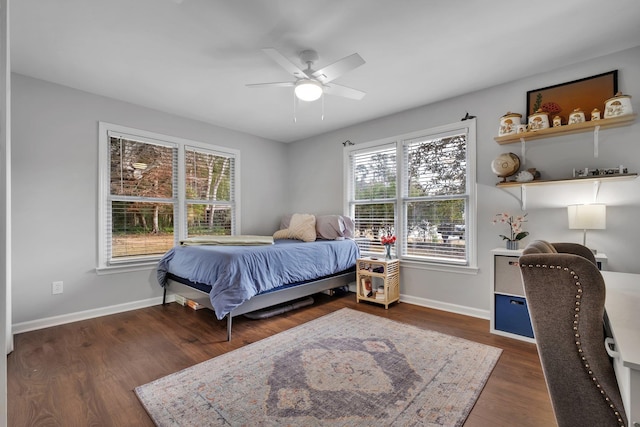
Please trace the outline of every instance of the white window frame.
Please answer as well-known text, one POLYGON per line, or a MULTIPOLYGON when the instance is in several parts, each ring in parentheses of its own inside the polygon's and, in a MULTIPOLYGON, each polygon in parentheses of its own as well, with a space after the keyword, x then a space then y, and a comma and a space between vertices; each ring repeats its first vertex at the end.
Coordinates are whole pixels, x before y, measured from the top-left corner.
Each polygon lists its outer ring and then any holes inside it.
POLYGON ((233 206, 232 234, 241 233, 240 212, 240 150, 209 144, 105 122, 99 122, 99 178, 98 201, 98 256, 96 272, 100 274, 104 274, 153 269, 162 255, 153 255, 133 257, 123 260, 110 260, 107 248, 109 236, 108 225, 111 221, 107 216, 110 191, 109 149, 110 134, 120 134, 124 137, 177 148, 177 164, 173 166, 177 171, 177 197, 173 200, 166 200, 174 203, 174 244, 187 237, 187 211, 185 165, 185 149, 193 149, 234 158, 234 189, 231 202, 233 206))
POLYGON ((476 119, 471 119, 369 142, 354 145, 346 147, 343 160, 345 181, 344 186, 345 202, 344 209, 345 215, 353 215, 353 207, 357 202, 351 199, 353 192, 352 184, 353 180, 350 161, 350 156, 352 152, 376 149, 395 144, 396 148, 396 198, 395 203, 396 213, 394 227, 396 231, 396 255, 401 261, 402 265, 425 269, 475 274, 478 270, 477 261, 477 194, 476 171, 476 119), (465 263, 445 262, 403 256, 401 248, 405 247, 403 240, 406 214, 404 204, 406 200, 402 194, 404 183, 406 166, 404 162, 404 142, 420 138, 429 138, 463 131, 467 133, 466 154, 466 188, 467 208, 465 221, 466 231, 466 259, 465 263))

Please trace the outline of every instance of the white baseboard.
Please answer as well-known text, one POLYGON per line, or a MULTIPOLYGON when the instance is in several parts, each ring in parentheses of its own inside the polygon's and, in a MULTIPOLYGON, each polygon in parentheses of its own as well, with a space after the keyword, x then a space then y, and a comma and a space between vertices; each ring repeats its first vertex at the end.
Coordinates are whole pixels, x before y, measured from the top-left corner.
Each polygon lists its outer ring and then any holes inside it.
MULTIPOLYGON (((16 334, 79 321, 99 317, 133 310, 162 304, 162 297, 155 297, 147 299, 136 301, 105 307, 72 313, 24 322, 18 323, 12 325, 12 333, 16 334)), ((176 296, 167 292, 167 297, 166 302, 173 302, 176 296)))
MULTIPOLYGON (((455 313, 488 320, 490 317, 490 310, 482 310, 464 306, 433 300, 401 294, 400 297, 400 301, 406 303, 455 313)), ((349 285, 349 290, 354 293, 357 292, 355 282, 349 285)))
MULTIPOLYGON (((17 323, 12 326, 12 333, 17 334, 73 322, 104 316, 157 305, 162 304, 162 296, 149 299, 131 302, 105 307, 30 321, 17 323)), ((486 319, 490 318, 489 311, 433 300, 401 294, 400 301, 406 303, 446 311, 478 318, 486 319)), ((176 296, 168 291, 166 302, 173 302, 176 296)), ((355 285, 352 290, 355 291, 355 285)), ((349 286, 350 290, 353 286, 349 286)))
POLYGON ((490 318, 490 314, 489 310, 482 310, 470 307, 433 300, 401 294, 400 297, 400 301, 406 303, 455 313, 488 320, 490 318))

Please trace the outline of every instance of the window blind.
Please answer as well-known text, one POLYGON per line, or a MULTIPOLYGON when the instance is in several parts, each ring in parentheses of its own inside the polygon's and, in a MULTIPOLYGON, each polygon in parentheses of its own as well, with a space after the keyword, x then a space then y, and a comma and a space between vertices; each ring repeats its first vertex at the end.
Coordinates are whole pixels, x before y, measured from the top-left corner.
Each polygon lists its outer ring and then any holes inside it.
POLYGON ((141 141, 125 135, 109 135, 109 160, 110 182, 107 209, 107 231, 111 238, 107 239, 107 256, 111 261, 115 261, 164 253, 174 245, 174 205, 177 200, 177 177, 176 168, 177 150, 176 146, 141 141))
POLYGON ((383 248, 379 240, 382 235, 389 233, 395 233, 395 224, 397 196, 396 185, 397 168, 396 155, 396 147, 395 143, 380 146, 365 150, 355 151, 350 154, 351 183, 350 188, 350 203, 351 215, 354 219, 356 241, 362 251, 383 254, 383 248))
POLYGON ((187 147, 185 154, 186 210, 187 208, 186 224, 187 236, 202 235, 230 235, 235 234, 233 216, 234 210, 235 178, 235 158, 225 154, 187 147))
POLYGON ((403 142, 403 162, 405 171, 402 190, 405 218, 402 242, 404 242, 403 253, 408 258, 436 259, 440 261, 453 263, 466 262, 466 206, 468 198, 466 193, 467 171, 466 132, 415 138, 403 142))

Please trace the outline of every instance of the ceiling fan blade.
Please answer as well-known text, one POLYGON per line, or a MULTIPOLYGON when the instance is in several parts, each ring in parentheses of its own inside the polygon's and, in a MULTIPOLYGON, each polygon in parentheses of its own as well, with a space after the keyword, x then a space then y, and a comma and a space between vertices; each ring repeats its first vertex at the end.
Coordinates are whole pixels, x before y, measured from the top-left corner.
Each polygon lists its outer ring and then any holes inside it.
POLYGON ((303 70, 287 58, 274 48, 264 48, 263 51, 264 52, 287 71, 296 77, 301 78, 306 77, 304 70, 303 70))
POLYGON ((356 68, 364 64, 365 62, 363 58, 359 54, 355 53, 351 55, 341 59, 312 73, 312 76, 323 83, 327 83, 356 68))
POLYGON ((247 87, 291 87, 295 86, 295 82, 273 82, 271 83, 264 83, 246 84, 247 87))
POLYGON ((328 85, 324 86, 324 93, 327 94, 344 97, 356 100, 361 100, 366 94, 365 92, 355 89, 340 85, 334 84, 333 83, 328 85))

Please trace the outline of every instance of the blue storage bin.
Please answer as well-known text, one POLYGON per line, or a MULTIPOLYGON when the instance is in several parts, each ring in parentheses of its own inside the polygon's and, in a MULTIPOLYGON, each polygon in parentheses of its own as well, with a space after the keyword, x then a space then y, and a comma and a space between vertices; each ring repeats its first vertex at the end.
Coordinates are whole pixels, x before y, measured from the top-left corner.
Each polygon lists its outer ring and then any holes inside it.
POLYGON ((533 338, 534 336, 527 305, 525 298, 521 297, 495 294, 495 329, 502 331, 533 338))

